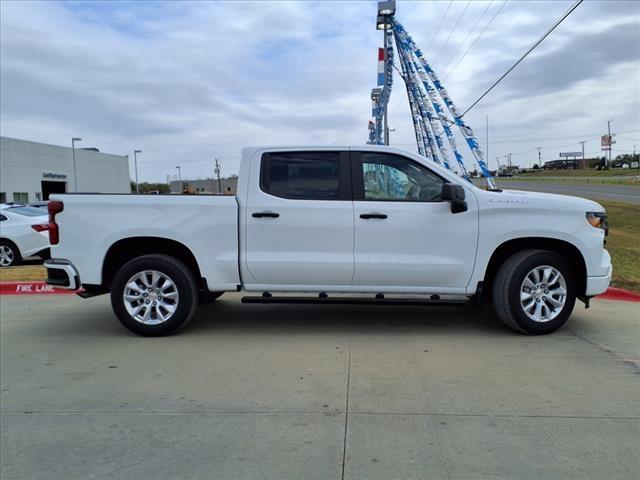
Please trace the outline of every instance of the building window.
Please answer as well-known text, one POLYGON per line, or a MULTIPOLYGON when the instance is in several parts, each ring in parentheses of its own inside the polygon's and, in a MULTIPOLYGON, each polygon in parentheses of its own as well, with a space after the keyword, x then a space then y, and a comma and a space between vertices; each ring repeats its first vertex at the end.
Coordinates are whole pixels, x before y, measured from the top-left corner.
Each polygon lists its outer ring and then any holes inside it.
POLYGON ((40 201, 42 200, 42 196, 41 192, 36 192, 35 195, 36 198, 35 199, 36 201, 40 201))
POLYGON ((14 192, 13 195, 13 201, 16 203, 28 203, 28 193, 26 192, 14 192))
POLYGON ((0 192, 0 203, 6 203, 6 192, 0 192))

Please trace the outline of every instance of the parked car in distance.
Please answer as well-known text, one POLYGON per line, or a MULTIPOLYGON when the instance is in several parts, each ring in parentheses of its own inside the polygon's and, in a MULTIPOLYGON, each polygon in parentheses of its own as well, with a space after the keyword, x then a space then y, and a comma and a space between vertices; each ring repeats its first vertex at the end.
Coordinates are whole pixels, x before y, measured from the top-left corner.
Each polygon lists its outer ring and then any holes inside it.
POLYGON ((236 195, 128 195, 54 194, 49 205, 52 259, 45 262, 49 285, 72 289, 84 288, 83 297, 110 292, 113 311, 126 328, 141 335, 156 336, 177 332, 195 313, 199 299, 214 299, 226 291, 258 292, 258 296, 244 296, 244 303, 363 302, 363 298, 377 304, 400 302, 409 295, 436 300, 441 296, 457 296, 463 303, 469 296, 476 302, 491 300, 500 319, 514 330, 529 334, 548 334, 566 323, 578 298, 585 303, 608 288, 612 272, 610 257, 603 244, 608 230, 605 209, 596 202, 569 196, 509 190, 485 190, 419 155, 387 146, 243 148, 236 195), (287 291, 311 294, 305 298, 285 296, 287 291), (333 294, 353 295, 347 299, 333 294))
POLYGON ((46 212, 47 212, 48 205, 49 201, 40 201, 36 202, 33 202, 26 205, 28 206, 41 209, 46 212))
POLYGON ((0 210, 12 207, 19 206, 26 206, 25 204, 12 202, 8 202, 4 203, 0 203, 0 210))
POLYGON ((50 247, 48 231, 48 214, 43 214, 43 209, 15 204, 5 204, 0 209, 0 267, 15 266, 21 264, 24 258, 36 256, 46 259, 50 257, 50 247))

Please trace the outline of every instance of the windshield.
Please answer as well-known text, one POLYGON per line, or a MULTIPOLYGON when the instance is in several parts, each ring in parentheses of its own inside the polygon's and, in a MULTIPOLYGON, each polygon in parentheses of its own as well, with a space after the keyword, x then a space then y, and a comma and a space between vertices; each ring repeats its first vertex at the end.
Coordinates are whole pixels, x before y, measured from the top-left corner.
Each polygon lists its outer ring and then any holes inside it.
POLYGON ((5 210, 21 215, 29 217, 33 217, 45 215, 42 208, 39 208, 27 206, 17 206, 13 207, 10 207, 5 210))

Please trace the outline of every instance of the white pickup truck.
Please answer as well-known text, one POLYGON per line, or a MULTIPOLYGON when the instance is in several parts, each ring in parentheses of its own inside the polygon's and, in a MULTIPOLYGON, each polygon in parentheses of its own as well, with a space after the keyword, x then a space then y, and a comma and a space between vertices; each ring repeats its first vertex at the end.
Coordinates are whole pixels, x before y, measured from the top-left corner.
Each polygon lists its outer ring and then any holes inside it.
POLYGON ((83 290, 82 297, 110 292, 113 310, 125 328, 144 336, 170 335, 183 327, 195 312, 199 301, 213 300, 226 291, 259 292, 242 300, 246 302, 318 302, 425 303, 446 302, 439 297, 477 300, 492 299, 498 317, 515 330, 529 334, 548 334, 567 322, 577 297, 585 302, 608 288, 612 272, 610 257, 604 246, 608 223, 603 207, 593 201, 567 196, 507 190, 485 191, 418 155, 394 148, 377 146, 345 147, 243 148, 236 196, 77 194, 54 195, 49 205, 52 259, 46 262, 50 286, 83 290), (278 296, 284 292, 306 292, 308 295, 278 296))

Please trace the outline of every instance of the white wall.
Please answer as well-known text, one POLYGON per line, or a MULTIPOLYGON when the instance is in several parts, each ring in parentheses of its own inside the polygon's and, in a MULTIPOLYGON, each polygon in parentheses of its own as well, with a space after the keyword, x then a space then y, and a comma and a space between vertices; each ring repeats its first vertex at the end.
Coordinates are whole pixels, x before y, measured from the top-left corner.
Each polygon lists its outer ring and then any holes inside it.
MULTIPOLYGON (((36 193, 41 193, 41 181, 62 181, 67 183, 66 192, 75 192, 75 186, 72 151, 71 147, 58 146, 4 137, 0 137, 0 192, 6 193, 6 201, 13 201, 13 192, 28 192, 30 202, 37 200, 36 193), (64 179, 43 177, 43 173, 50 173, 66 175, 64 179)), ((128 158, 124 156, 101 153, 87 150, 81 150, 76 143, 76 165, 78 192, 114 193, 130 193, 130 180, 128 158)))

